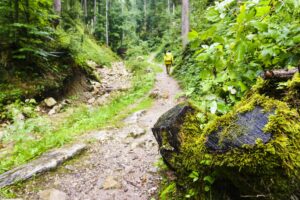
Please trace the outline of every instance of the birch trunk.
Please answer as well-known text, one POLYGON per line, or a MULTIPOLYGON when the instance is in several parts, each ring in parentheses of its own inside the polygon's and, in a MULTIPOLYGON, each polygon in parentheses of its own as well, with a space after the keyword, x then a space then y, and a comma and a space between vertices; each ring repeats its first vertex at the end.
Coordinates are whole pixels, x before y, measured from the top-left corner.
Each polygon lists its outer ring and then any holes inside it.
POLYGON ((15 22, 18 22, 19 18, 19 0, 15 0, 14 3, 14 10, 15 14, 14 12, 15 16, 14 14, 15 22))
MULTIPOLYGON (((121 43, 121 48, 123 46, 124 36, 124 24, 122 27, 121 43)), ((121 5, 122 17, 126 17, 124 15, 124 1, 121 1, 121 5)))
POLYGON ((173 1, 173 12, 172 10, 174 16, 175 14, 175 3, 173 1))
POLYGON ((93 28, 95 29, 97 18, 97 0, 94 0, 94 10, 93 23, 93 28))
POLYGON ((83 4, 84 2, 84 13, 85 23, 87 23, 87 0, 84 0, 83 4))
POLYGON ((61 13, 61 0, 54 0, 54 10, 56 14, 60 15, 61 13))
POLYGON ((147 0, 144 0, 144 30, 147 31, 147 0))
POLYGON ((188 42, 189 25, 189 0, 182 0, 182 37, 183 47, 187 47, 186 46, 188 42))
POLYGON ((109 6, 109 0, 106 0, 106 45, 109 46, 109 29, 108 31, 109 27, 108 12, 109 6))

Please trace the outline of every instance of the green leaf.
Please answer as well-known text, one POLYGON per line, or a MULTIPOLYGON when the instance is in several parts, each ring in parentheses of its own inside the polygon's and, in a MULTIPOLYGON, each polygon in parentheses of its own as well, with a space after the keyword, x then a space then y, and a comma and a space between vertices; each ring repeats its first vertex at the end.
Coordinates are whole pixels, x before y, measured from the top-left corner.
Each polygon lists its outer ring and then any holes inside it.
POLYGON ((237 49, 236 47, 237 61, 239 62, 243 61, 245 57, 245 55, 247 48, 246 43, 244 41, 240 41, 238 44, 237 49))
POLYGON ((193 179, 193 182, 195 182, 199 179, 199 175, 198 172, 194 171, 189 175, 189 178, 193 179))
POLYGON ((192 30, 192 31, 188 33, 188 39, 191 41, 196 39, 196 37, 197 39, 199 35, 198 32, 197 32, 194 30, 192 30))
POLYGON ((216 9, 215 11, 214 7, 211 7, 206 14, 206 19, 212 22, 218 22, 216 21, 220 20, 220 14, 216 9))
POLYGON ((212 185, 214 182, 215 180, 216 179, 210 176, 206 176, 202 179, 205 181, 206 181, 212 185))
POLYGON ((266 23, 255 20, 254 20, 250 22, 250 26, 251 25, 259 31, 262 32, 267 31, 268 27, 268 23, 267 25, 266 23))
POLYGON ((300 34, 294 37, 292 38, 294 39, 292 39, 294 43, 300 43, 300 34))
POLYGON ((209 53, 202 53, 198 55, 196 59, 196 60, 200 61, 204 61, 208 60, 210 56, 209 53))
POLYGON ((256 15, 257 17, 261 17, 266 15, 270 13, 270 11, 271 7, 269 6, 259 6, 261 7, 256 7, 256 15))
POLYGON ((210 187, 209 186, 205 186, 204 190, 206 191, 204 192, 209 192, 210 191, 210 187))

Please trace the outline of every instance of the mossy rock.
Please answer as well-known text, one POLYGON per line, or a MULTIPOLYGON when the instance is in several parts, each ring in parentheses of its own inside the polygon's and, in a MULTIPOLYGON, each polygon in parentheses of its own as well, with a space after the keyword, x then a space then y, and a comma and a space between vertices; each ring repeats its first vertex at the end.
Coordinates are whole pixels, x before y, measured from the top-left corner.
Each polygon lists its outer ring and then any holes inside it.
POLYGON ((212 151, 217 152, 215 151, 223 152, 227 151, 233 148, 238 148, 244 145, 255 145, 257 140, 261 140, 265 144, 270 141, 271 137, 271 133, 265 133, 263 130, 264 126, 268 123, 268 118, 272 112, 263 112, 262 108, 257 106, 252 110, 245 113, 238 114, 236 117, 236 121, 231 123, 230 126, 220 127, 212 133, 207 137, 206 147, 212 151))
POLYGON ((257 86, 229 113, 215 119, 202 128, 197 117, 198 110, 191 105, 178 106, 168 112, 158 121, 153 131, 157 138, 162 155, 169 166, 176 171, 178 178, 177 185, 186 191, 192 189, 196 192, 195 199, 270 199, 281 200, 299 197, 300 179, 300 117, 296 107, 291 102, 289 97, 287 102, 281 96, 279 100, 264 93, 259 93, 257 89, 268 83, 264 82, 257 86), (189 177, 192 171, 197 173, 198 177, 196 183, 189 177), (168 129, 163 128, 164 120, 175 119, 173 124, 167 121, 168 129), (184 106, 188 111, 182 112, 184 106), (175 131, 167 131, 176 127, 175 131))
POLYGON ((183 122, 184 122, 184 118, 186 114, 191 112, 192 108, 185 104, 180 104, 171 109, 159 118, 159 119, 152 129, 152 131, 158 143, 160 148, 160 152, 163 157, 164 161, 172 168, 170 164, 169 159, 171 159, 173 153, 179 153, 180 145, 181 142, 179 134, 180 128, 183 122))

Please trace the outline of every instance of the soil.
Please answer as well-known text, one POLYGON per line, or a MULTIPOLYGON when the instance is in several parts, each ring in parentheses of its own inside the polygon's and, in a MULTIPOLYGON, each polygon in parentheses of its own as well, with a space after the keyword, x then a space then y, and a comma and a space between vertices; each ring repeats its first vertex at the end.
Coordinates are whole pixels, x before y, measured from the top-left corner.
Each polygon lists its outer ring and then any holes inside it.
POLYGON ((18 193, 19 197, 32 200, 36 199, 40 199, 39 192, 50 189, 56 189, 66 193, 69 200, 131 200, 136 199, 143 200, 150 199, 157 196, 159 185, 161 178, 155 165, 160 158, 158 151, 158 146, 152 133, 151 129, 160 116, 178 103, 176 96, 180 91, 177 81, 166 75, 164 68, 164 72, 157 74, 155 87, 152 92, 157 93, 153 106, 147 110, 138 112, 124 120, 125 126, 120 128, 96 131, 86 135, 85 139, 91 141, 89 148, 84 154, 65 164, 55 171, 44 174, 26 183, 18 193))

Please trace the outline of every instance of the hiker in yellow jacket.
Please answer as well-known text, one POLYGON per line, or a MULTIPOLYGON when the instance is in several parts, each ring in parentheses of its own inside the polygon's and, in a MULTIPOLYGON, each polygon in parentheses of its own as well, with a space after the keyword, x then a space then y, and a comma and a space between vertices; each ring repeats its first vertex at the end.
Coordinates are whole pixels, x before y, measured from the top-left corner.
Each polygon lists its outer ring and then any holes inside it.
POLYGON ((164 61, 166 68, 167 73, 169 76, 170 72, 170 69, 174 61, 174 58, 170 50, 168 50, 165 55, 164 57, 164 61))

